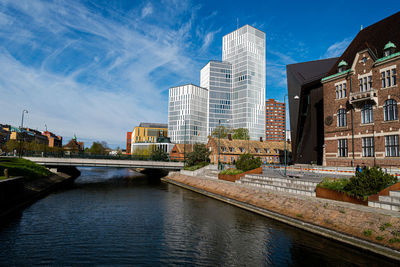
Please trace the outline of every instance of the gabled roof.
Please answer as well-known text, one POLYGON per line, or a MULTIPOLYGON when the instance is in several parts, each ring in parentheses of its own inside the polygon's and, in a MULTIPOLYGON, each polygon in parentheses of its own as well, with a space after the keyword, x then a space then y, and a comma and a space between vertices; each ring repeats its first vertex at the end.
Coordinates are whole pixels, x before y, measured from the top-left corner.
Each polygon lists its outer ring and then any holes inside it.
POLYGON ((193 151, 193 144, 186 144, 186 148, 184 147, 185 145, 183 144, 175 144, 175 145, 172 150, 174 151, 176 148, 177 153, 184 153, 184 151, 187 153, 189 153, 193 151))
POLYGON ((385 45, 390 41, 399 46, 400 44, 400 11, 380 21, 365 28, 358 33, 351 43, 339 58, 336 63, 331 69, 326 76, 334 75, 337 71, 338 63, 343 60, 347 62, 351 65, 354 60, 357 53, 366 49, 369 49, 377 58, 381 58, 385 55, 383 55, 385 45))
MULTIPOLYGON (((214 143, 217 147, 219 142, 221 147, 225 147, 227 151, 226 152, 220 151, 221 154, 227 153, 230 154, 239 154, 248 153, 248 149, 250 149, 250 153, 257 155, 257 153, 266 154, 265 149, 269 149, 270 152, 267 154, 276 155, 280 153, 275 150, 284 151, 284 147, 285 145, 283 141, 277 142, 272 142, 266 141, 262 142, 253 140, 240 140, 232 139, 234 140, 224 139, 220 139, 218 142, 218 138, 209 137, 209 143, 207 144, 214 143), (230 152, 230 148, 234 148, 234 152, 230 152), (241 148, 244 149, 244 152, 241 152, 241 148), (259 152, 255 151, 259 148, 259 152)), ((289 151, 291 151, 291 146, 288 142, 286 148, 289 151)))

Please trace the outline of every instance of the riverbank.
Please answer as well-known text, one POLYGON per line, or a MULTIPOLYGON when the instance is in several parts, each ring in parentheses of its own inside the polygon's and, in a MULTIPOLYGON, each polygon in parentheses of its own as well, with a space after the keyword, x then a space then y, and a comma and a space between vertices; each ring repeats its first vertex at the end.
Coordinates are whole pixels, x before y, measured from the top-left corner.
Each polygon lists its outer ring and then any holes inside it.
POLYGON ((175 172, 162 180, 214 198, 277 220, 299 228, 367 250, 400 261, 400 213, 331 200, 317 198, 270 191, 219 180, 187 176, 175 172))
POLYGON ((0 181, 0 191, 1 195, 0 200, 0 220, 12 214, 21 210, 25 207, 55 190, 73 183, 73 182, 81 173, 74 167, 70 167, 59 170, 57 173, 53 173, 45 177, 33 179, 29 177, 16 177, 0 181))

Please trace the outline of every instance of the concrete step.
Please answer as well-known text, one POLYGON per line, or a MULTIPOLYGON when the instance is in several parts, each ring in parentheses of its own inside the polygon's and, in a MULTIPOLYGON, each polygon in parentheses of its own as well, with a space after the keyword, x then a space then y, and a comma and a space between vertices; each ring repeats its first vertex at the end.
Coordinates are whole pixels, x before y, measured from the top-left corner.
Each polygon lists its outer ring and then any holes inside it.
POLYGON ((386 209, 384 210, 400 211, 400 204, 388 202, 380 201, 368 201, 368 206, 377 208, 386 209))
POLYGON ((400 191, 389 191, 389 195, 395 197, 400 197, 400 191))
POLYGON ((284 187, 289 188, 302 190, 309 191, 314 191, 316 187, 316 185, 311 185, 298 183, 292 182, 288 182, 277 180, 267 180, 252 178, 242 178, 241 181, 245 183, 255 183, 280 187, 284 187))
POLYGON ((400 197, 392 196, 388 195, 390 196, 379 196, 379 201, 382 202, 386 202, 391 203, 400 204, 400 197))
POLYGON ((243 178, 255 179, 267 181, 281 182, 286 183, 290 183, 294 184, 303 185, 315 186, 320 182, 318 181, 308 179, 304 179, 288 178, 272 177, 261 175, 254 175, 248 174, 243 178))
POLYGON ((285 192, 289 193, 296 194, 311 196, 316 196, 316 194, 314 190, 305 190, 294 188, 287 187, 283 186, 279 186, 271 185, 263 183, 260 183, 252 181, 253 182, 239 180, 235 182, 237 183, 252 186, 262 188, 269 190, 281 192, 285 192))

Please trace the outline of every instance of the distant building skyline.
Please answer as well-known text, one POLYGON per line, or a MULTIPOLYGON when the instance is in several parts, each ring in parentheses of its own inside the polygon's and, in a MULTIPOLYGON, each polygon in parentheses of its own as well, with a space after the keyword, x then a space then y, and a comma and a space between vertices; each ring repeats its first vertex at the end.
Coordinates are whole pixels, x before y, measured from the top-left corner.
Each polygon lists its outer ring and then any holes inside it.
POLYGON ((275 99, 269 99, 265 101, 265 116, 266 120, 265 127, 265 136, 266 134, 265 141, 283 141, 285 140, 286 120, 286 107, 285 103, 276 101, 275 99))

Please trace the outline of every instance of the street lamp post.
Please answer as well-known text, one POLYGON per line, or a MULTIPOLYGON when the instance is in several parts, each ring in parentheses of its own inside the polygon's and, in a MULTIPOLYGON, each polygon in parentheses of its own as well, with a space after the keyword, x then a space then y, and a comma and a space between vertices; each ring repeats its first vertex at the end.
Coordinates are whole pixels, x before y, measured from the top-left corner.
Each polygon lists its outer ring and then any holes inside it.
POLYGON ((218 171, 220 168, 220 141, 221 125, 221 120, 219 120, 218 123, 219 130, 218 133, 218 157, 217 161, 218 171))
POLYGON ((184 122, 184 168, 186 165, 186 119, 184 122))
MULTIPOLYGON (((286 131, 287 127, 286 126, 287 111, 286 106, 286 97, 289 97, 289 94, 285 94, 284 99, 285 113, 284 130, 284 162, 285 166, 284 173, 285 177, 287 174, 287 159, 286 142, 287 144, 286 131)), ((299 100, 299 96, 295 95, 294 98, 294 100, 299 100)))
POLYGON ((23 137, 23 131, 22 133, 23 128, 24 114, 29 112, 27 111, 29 110, 25 110, 25 108, 22 112, 22 116, 20 130, 20 136, 21 134, 20 142, 19 157, 23 156, 22 155, 22 151, 23 137))

